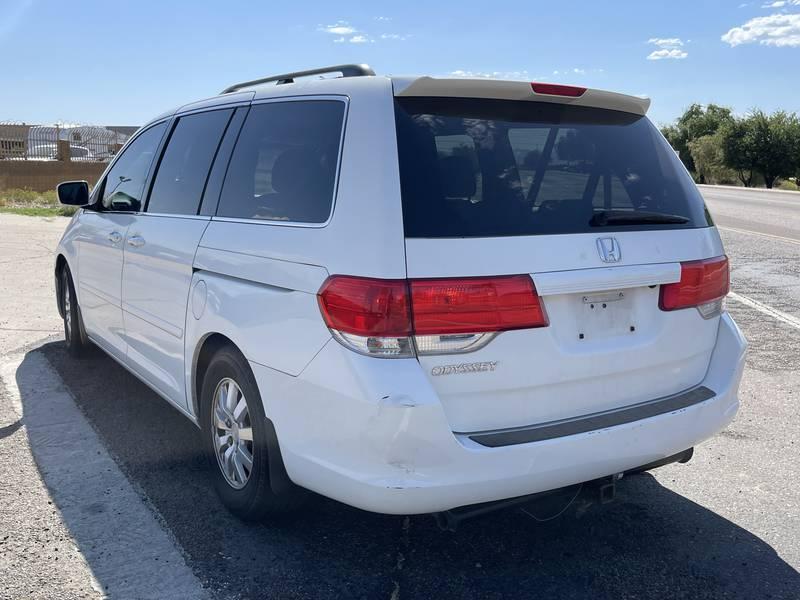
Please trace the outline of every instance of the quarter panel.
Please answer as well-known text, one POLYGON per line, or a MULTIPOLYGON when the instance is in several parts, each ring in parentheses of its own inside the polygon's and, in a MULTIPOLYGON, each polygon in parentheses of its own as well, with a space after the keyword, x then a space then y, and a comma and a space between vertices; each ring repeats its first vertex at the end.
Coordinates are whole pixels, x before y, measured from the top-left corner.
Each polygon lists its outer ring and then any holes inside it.
MULTIPOLYGON (((315 293, 287 289, 199 269, 193 276, 186 327, 185 368, 187 390, 192 390, 193 372, 196 356, 203 342, 210 334, 218 333, 230 338, 248 360, 292 376, 298 375, 332 336, 321 318, 315 293)), ((305 265, 296 265, 302 278, 305 265)), ((262 395, 269 392, 261 389, 262 395)))

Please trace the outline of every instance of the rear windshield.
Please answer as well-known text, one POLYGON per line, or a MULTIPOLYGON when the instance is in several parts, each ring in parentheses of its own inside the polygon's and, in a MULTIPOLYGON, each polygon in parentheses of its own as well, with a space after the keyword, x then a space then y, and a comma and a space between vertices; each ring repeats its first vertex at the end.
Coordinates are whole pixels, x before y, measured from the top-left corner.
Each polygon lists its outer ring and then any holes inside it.
POLYGON ((540 102, 441 98, 396 98, 396 117, 405 237, 480 237, 708 227, 711 223, 702 198, 672 149, 647 118, 621 112, 540 102))

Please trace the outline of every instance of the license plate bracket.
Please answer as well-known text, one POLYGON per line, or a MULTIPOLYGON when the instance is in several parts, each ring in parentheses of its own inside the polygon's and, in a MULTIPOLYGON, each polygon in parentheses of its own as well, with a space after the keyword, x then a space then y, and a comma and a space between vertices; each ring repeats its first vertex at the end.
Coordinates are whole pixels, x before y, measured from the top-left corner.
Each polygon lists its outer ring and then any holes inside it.
POLYGON ((582 294, 578 320, 578 339, 583 340, 594 340, 627 335, 635 332, 635 325, 633 321, 633 303, 629 293, 623 290, 615 290, 607 292, 582 294))

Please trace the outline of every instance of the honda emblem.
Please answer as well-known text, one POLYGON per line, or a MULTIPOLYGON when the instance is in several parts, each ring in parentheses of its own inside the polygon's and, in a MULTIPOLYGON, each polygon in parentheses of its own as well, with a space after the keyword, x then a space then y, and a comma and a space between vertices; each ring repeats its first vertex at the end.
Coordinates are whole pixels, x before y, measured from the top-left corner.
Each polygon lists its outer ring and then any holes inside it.
POLYGON ((622 258, 620 246, 615 237, 605 237, 597 239, 596 243, 599 255, 602 261, 608 263, 615 263, 621 261, 622 258))

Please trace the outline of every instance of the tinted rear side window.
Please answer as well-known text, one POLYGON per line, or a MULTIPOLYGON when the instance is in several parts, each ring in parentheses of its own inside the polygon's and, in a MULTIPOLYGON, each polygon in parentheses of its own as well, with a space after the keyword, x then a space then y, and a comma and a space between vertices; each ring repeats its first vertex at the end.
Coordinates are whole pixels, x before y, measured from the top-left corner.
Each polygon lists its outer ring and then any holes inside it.
POLYGON ((209 171, 221 139, 233 110, 218 110, 184 116, 179 119, 172 132, 157 171, 147 207, 147 212, 156 213, 194 215, 197 214, 209 171))
POLYGON ((699 193, 675 154, 648 119, 628 113, 539 102, 440 98, 404 98, 396 100, 396 119, 405 234, 409 237, 480 237, 706 227, 711 223, 699 193))
POLYGON ((310 100, 306 101, 274 102, 253 106, 244 124, 230 162, 217 212, 218 216, 306 223, 324 223, 328 218, 332 208, 345 107, 344 102, 332 100, 310 100))

